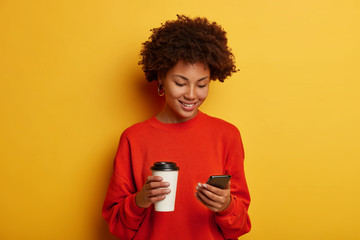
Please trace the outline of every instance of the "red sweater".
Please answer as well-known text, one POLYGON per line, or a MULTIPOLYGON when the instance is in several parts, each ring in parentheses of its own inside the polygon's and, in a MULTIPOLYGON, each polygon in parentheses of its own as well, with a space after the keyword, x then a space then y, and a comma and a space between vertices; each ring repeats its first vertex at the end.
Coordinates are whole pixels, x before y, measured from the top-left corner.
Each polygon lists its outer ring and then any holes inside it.
POLYGON ((168 124, 159 122, 155 116, 148 120, 134 125, 124 131, 121 137, 114 164, 114 169, 102 211, 104 219, 109 223, 110 231, 116 236, 124 240, 131 239, 148 240, 177 239, 181 240, 196 239, 236 239, 240 236, 250 231, 251 226, 247 210, 250 202, 250 198, 245 178, 243 165, 244 155, 240 134, 236 127, 220 119, 209 116, 200 112, 192 119, 182 123, 168 124), (150 167, 157 161, 169 161, 176 162, 180 168, 179 174, 174 212, 155 212, 153 205, 146 209, 138 207, 135 202, 135 195, 143 186, 147 176, 151 175, 150 167), (195 195, 197 182, 205 183, 210 175, 220 175, 227 174, 232 175, 231 184, 231 202, 228 208, 222 212, 215 214, 197 200, 195 195))

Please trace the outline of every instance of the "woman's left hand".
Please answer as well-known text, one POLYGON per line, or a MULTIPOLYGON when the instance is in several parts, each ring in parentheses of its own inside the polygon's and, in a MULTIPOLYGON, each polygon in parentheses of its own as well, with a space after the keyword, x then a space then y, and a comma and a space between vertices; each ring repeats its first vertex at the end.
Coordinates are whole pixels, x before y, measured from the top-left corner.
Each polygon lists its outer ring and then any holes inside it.
POLYGON ((195 194, 198 200, 212 211, 215 212, 220 212, 225 210, 230 204, 231 199, 230 192, 230 182, 229 182, 224 190, 210 185, 208 184, 200 184, 199 182, 197 188, 196 186, 197 191, 195 194))

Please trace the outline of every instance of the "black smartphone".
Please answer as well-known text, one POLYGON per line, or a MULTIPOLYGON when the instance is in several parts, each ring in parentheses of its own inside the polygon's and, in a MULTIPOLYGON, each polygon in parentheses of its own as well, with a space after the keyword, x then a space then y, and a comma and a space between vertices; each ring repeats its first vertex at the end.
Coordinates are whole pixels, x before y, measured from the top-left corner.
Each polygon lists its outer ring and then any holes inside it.
POLYGON ((231 178, 231 176, 229 175, 212 175, 214 176, 210 176, 207 182, 207 184, 223 189, 227 186, 228 183, 231 178))

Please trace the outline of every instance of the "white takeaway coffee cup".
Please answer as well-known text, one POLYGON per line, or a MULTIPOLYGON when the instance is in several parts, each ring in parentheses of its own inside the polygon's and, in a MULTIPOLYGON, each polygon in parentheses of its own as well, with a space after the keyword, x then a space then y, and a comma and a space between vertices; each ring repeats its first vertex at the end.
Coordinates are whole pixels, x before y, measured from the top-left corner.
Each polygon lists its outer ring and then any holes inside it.
POLYGON ((171 191, 170 193, 166 195, 166 198, 156 203, 155 204, 155 211, 162 212, 169 212, 174 211, 175 207, 175 203, 177 184, 178 174, 179 168, 176 163, 172 162, 155 162, 151 168, 153 177, 154 176, 159 176, 163 178, 163 182, 167 182, 171 185, 168 187, 171 191))

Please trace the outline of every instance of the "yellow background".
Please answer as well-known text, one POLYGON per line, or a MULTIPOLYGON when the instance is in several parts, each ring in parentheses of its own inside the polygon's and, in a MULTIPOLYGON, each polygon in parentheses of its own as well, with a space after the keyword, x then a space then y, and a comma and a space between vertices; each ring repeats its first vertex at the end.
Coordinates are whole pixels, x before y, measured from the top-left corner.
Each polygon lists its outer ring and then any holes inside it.
POLYGON ((201 109, 206 113, 220 117, 238 126, 242 133, 246 154, 246 172, 252 199, 250 213, 253 225, 252 232, 240 238, 250 240, 359 239, 360 195, 360 136, 360 67, 360 33, 360 3, 354 0, 313 0, 293 1, 285 0, 167 1, 163 0, 139 1, 91 0, 27 1, 1 0, 0 5, 0 131, 1 137, 0 164, 0 240, 36 239, 40 240, 55 239, 93 240, 116 239, 108 233, 107 225, 101 216, 101 208, 112 169, 112 163, 120 134, 127 126, 151 117, 159 108, 154 85, 147 84, 138 62, 141 43, 149 37, 150 29, 169 19, 175 19, 177 13, 192 16, 204 16, 223 25, 228 34, 229 43, 236 57, 239 72, 223 83, 212 82, 209 97, 201 109))

